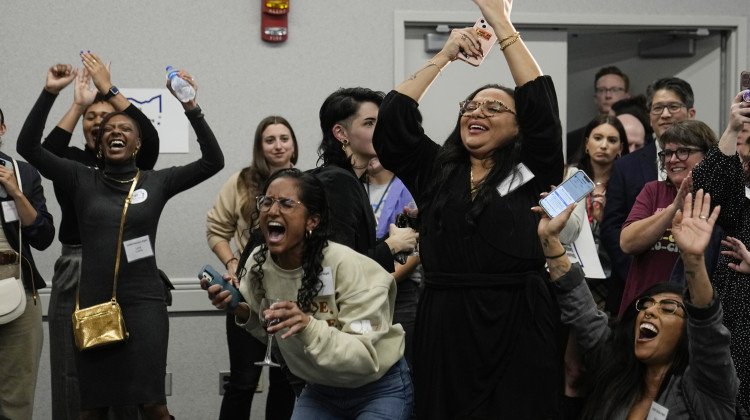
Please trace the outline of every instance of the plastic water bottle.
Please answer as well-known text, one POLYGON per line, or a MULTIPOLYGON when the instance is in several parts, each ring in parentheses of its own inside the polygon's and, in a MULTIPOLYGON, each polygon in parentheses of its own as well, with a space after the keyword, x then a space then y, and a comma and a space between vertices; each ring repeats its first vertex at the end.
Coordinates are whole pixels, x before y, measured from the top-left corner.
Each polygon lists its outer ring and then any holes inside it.
POLYGON ((182 102, 185 103, 195 98, 196 92, 192 85, 178 75, 179 70, 174 68, 171 66, 166 66, 167 78, 178 99, 182 102))

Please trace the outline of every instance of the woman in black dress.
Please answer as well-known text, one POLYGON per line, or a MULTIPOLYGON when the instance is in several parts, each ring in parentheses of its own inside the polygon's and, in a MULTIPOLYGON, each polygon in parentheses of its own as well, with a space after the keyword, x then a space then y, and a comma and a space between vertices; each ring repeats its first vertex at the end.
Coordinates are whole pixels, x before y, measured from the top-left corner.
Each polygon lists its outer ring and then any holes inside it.
MULTIPOLYGON (((83 420, 105 418, 108 406, 138 405, 144 417, 150 419, 169 419, 164 386, 169 325, 165 299, 165 291, 158 273, 154 252, 158 220, 164 206, 169 198, 202 182, 223 168, 223 155, 195 99, 182 104, 196 133, 202 154, 201 159, 184 166, 152 171, 139 171, 135 163, 141 142, 139 125, 127 115, 119 112, 109 114, 102 122, 97 138, 98 151, 103 155, 104 168, 100 171, 55 155, 40 146, 43 127, 53 100, 43 94, 36 102, 23 127, 18 140, 18 151, 46 177, 67 186, 67 193, 72 199, 80 226, 83 265, 79 287, 80 307, 84 308, 108 301, 112 297, 113 277, 118 247, 118 235, 124 204, 132 183, 137 183, 126 215, 118 279, 117 296, 130 337, 127 342, 80 352, 75 356, 79 374, 82 415, 83 420)), ((83 54, 84 64, 90 71, 95 71, 102 63, 94 54, 83 54)), ((184 71, 181 76, 193 85, 192 79, 184 71)))
POLYGON ((401 179, 416 199, 420 218, 420 254, 425 272, 425 288, 420 299, 416 325, 414 361, 416 417, 427 419, 532 419, 555 418, 561 386, 561 351, 556 329, 559 324, 559 312, 546 283, 545 258, 536 233, 537 219, 528 209, 538 204, 539 194, 562 181, 563 157, 556 94, 551 79, 543 75, 510 20, 511 0, 474 0, 502 43, 496 53, 504 54, 517 88, 513 90, 496 85, 484 86, 471 93, 462 105, 454 131, 441 147, 427 137, 420 124, 418 102, 441 70, 461 54, 480 55, 477 32, 470 28, 453 31, 443 50, 384 98, 373 140, 381 163, 401 179))

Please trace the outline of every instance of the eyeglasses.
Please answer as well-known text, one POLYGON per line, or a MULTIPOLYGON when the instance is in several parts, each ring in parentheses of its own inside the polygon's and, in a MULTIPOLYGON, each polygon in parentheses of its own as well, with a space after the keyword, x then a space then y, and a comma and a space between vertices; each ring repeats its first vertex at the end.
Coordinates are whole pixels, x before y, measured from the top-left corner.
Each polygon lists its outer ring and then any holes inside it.
POLYGON ((610 88, 600 87, 596 87, 595 90, 596 94, 601 95, 605 94, 606 93, 614 94, 615 93, 623 92, 626 90, 622 87, 614 87, 610 88))
POLYGON ((283 213, 289 213, 296 207, 301 204, 301 202, 286 198, 275 198, 268 196, 261 195, 261 196, 256 197, 256 205, 258 210, 264 212, 270 211, 275 201, 278 203, 279 211, 283 213))
POLYGON ((665 108, 668 109, 669 113, 672 114, 679 112, 682 107, 687 108, 687 105, 677 102, 672 102, 665 104, 652 104, 651 109, 651 114, 658 115, 662 114, 665 108))
POLYGON ((480 102, 471 100, 466 101, 462 101, 459 103, 461 116, 466 116, 481 107, 481 111, 485 116, 490 117, 506 112, 516 115, 510 108, 501 101, 493 100, 489 100, 480 102))
POLYGON ((680 307, 686 315, 686 309, 682 303, 671 299, 664 299, 657 302, 651 297, 644 297, 637 300, 635 305, 636 309, 640 312, 655 306, 656 305, 661 312, 665 314, 670 314, 682 317, 684 318, 685 316, 678 314, 677 311, 680 307))
POLYGON ((666 162, 671 160, 672 156, 676 155, 678 161, 684 161, 688 159, 691 152, 702 152, 702 149, 682 147, 675 150, 666 150, 660 151, 657 155, 662 162, 666 162))

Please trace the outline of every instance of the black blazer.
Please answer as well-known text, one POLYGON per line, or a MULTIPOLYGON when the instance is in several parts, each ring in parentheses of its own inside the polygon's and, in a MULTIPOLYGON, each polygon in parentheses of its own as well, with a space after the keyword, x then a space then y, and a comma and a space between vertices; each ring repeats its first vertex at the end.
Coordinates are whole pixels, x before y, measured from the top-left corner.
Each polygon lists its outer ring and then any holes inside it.
MULTIPOLYGON (((23 258, 22 265, 22 277, 26 290, 32 290, 32 279, 37 290, 47 286, 35 265, 30 246, 40 251, 45 249, 54 241, 55 231, 52 215, 47 211, 45 198, 40 176, 37 170, 26 162, 17 161, 20 174, 22 191, 28 200, 37 212, 37 216, 31 225, 22 227, 21 231, 22 239, 22 245, 21 254, 23 258)), ((2 227, 8 242, 13 249, 18 253, 19 221, 6 222, 4 215, 1 215, 2 227)), ((0 157, 10 163, 11 157, 1 152, 0 157)), ((0 201, 12 201, 9 196, 0 201)))

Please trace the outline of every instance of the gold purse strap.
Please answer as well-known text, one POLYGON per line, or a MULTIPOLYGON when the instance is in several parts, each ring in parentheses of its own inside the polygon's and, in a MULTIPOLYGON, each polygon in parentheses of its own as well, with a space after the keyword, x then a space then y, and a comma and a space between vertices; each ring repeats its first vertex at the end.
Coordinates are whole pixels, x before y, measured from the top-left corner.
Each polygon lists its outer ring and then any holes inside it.
MULTIPOLYGON (((134 178, 123 208, 119 232, 116 261, 115 266, 112 299, 112 303, 116 301, 116 292, 121 254, 124 226, 126 213, 132 198, 133 193, 139 178, 140 170, 139 170, 134 178)), ((79 285, 77 290, 76 303, 76 310, 79 310, 79 301, 80 281, 79 277, 79 285)))

